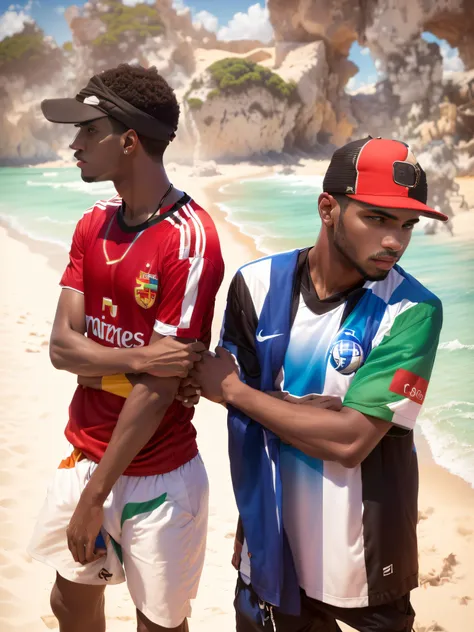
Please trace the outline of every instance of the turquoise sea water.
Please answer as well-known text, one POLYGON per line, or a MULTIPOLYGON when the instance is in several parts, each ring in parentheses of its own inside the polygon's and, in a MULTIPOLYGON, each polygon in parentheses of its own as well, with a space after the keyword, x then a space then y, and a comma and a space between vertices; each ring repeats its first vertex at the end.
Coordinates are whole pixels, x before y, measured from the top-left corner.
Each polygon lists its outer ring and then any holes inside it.
MULTIPOLYGON (((474 331, 472 325, 474 306, 474 247, 472 243, 452 242, 427 236, 419 229, 414 234, 410 247, 402 262, 403 267, 426 285, 442 299, 444 307, 444 325, 434 373, 420 422, 421 430, 428 440, 436 461, 474 486, 474 331)), ((238 226, 242 232, 254 238, 258 247, 266 253, 314 244, 319 226, 316 205, 322 179, 315 177, 282 176, 233 183, 222 188, 220 205, 228 220, 238 226)), ((87 184, 82 182, 76 169, 1 168, 0 173, 0 216, 18 230, 38 239, 55 242, 68 249, 75 224, 82 214, 95 200, 112 196, 115 190, 109 183, 87 184)))

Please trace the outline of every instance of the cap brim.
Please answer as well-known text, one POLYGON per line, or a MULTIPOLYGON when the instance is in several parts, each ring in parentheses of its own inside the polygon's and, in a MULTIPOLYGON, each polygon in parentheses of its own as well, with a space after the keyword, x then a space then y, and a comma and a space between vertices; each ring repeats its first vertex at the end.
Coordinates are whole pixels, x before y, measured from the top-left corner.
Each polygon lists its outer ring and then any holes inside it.
POLYGON ((432 208, 415 199, 409 197, 393 196, 389 196, 357 194, 350 194, 346 197, 368 204, 372 205, 375 207, 401 209, 418 211, 425 216, 442 221, 448 221, 449 217, 443 213, 432 208))
POLYGON ((72 124, 83 123, 108 116, 103 111, 93 106, 81 102, 73 98, 63 98, 59 99, 52 99, 42 100, 41 107, 44 116, 48 120, 55 123, 68 123, 72 124))

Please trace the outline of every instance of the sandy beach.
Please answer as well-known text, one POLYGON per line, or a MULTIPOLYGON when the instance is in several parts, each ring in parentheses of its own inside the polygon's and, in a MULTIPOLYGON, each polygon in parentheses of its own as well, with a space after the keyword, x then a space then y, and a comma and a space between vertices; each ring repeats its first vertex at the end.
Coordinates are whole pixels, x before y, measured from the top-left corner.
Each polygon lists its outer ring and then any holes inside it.
MULTIPOLYGON (((0 631, 5 632, 38 632, 59 627, 49 608, 49 594, 55 575, 50 568, 31 560, 25 550, 48 483, 66 447, 63 430, 67 420, 67 409, 75 384, 75 376, 54 370, 49 361, 48 341, 59 291, 58 280, 68 257, 64 251, 24 237, 0 226, 0 249, 3 268, 0 337, 3 353, 0 377, 0 604, 0 631)), ((435 464, 422 437, 417 434, 420 459, 420 511, 419 515, 420 587, 413 592, 412 599, 417 615, 415 630, 419 632, 472 632, 474 617, 474 488, 435 464)), ((210 477, 210 516, 206 564, 198 597, 194 605, 190 628, 194 632, 230 632, 234 629, 232 603, 236 573, 230 565, 236 516, 227 456, 227 437, 224 408, 202 401, 195 414, 199 445, 210 477)), ((218 297, 214 325, 214 343, 217 342, 228 284, 232 275, 241 264, 259 256, 253 242, 228 223, 216 204, 219 187, 230 180, 272 174, 275 166, 244 164, 218 168, 222 174, 206 178, 192 176, 190 167, 175 167, 170 173, 171 180, 210 211, 218 225, 226 267, 226 276, 218 297)), ((125 585, 109 587, 106 596, 107 628, 110 632, 134 630, 135 613, 125 585)), ((474 214, 471 210, 454 218, 454 231, 461 238, 474 237, 474 214)), ((325 162, 303 161, 295 168, 296 173, 325 173, 325 162)))

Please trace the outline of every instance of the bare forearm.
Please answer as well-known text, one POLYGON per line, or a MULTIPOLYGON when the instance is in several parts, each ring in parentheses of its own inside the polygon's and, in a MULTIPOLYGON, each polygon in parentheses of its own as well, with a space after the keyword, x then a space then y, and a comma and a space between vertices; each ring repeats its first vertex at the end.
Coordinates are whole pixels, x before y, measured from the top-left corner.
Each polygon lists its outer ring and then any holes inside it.
POLYGON ((310 456, 326 460, 345 462, 347 454, 358 438, 357 431, 350 422, 350 410, 344 409, 340 412, 325 409, 303 404, 294 404, 273 397, 239 382, 225 395, 226 401, 254 419, 276 434, 284 441, 299 449, 310 456))
POLYGON ((53 335, 51 339, 50 354, 51 360, 55 368, 68 371, 74 374, 93 377, 97 376, 112 375, 123 373, 139 373, 142 353, 141 348, 116 348, 106 347, 90 339, 79 333, 70 329, 59 335, 53 335))
POLYGON ((279 435, 282 442, 292 446, 307 455, 316 458, 326 461, 344 462, 346 456, 347 446, 345 445, 331 443, 327 444, 324 440, 317 441, 317 444, 304 442, 292 437, 279 435))
POLYGON ((91 477, 85 492, 90 498, 104 502, 118 478, 126 469, 134 458, 147 443, 156 431, 173 399, 179 383, 178 378, 169 378, 161 380, 167 383, 167 388, 160 393, 151 391, 146 384, 140 383, 135 386, 130 396, 125 403, 107 448, 98 466, 91 477))

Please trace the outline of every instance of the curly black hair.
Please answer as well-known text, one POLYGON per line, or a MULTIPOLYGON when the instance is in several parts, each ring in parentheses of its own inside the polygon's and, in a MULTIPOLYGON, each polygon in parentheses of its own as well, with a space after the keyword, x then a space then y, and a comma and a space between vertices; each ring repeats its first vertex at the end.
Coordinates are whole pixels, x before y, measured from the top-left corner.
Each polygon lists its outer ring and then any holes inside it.
MULTIPOLYGON (((155 67, 146 68, 127 64, 121 64, 114 68, 103 71, 100 75, 101 80, 113 92, 132 105, 177 130, 180 111, 179 105, 173 90, 166 81, 157 71, 155 67)), ((155 159, 161 159, 169 142, 156 140, 139 135, 140 140, 146 152, 155 159)), ((111 118, 116 133, 123 133, 126 129, 123 124, 111 118)))

